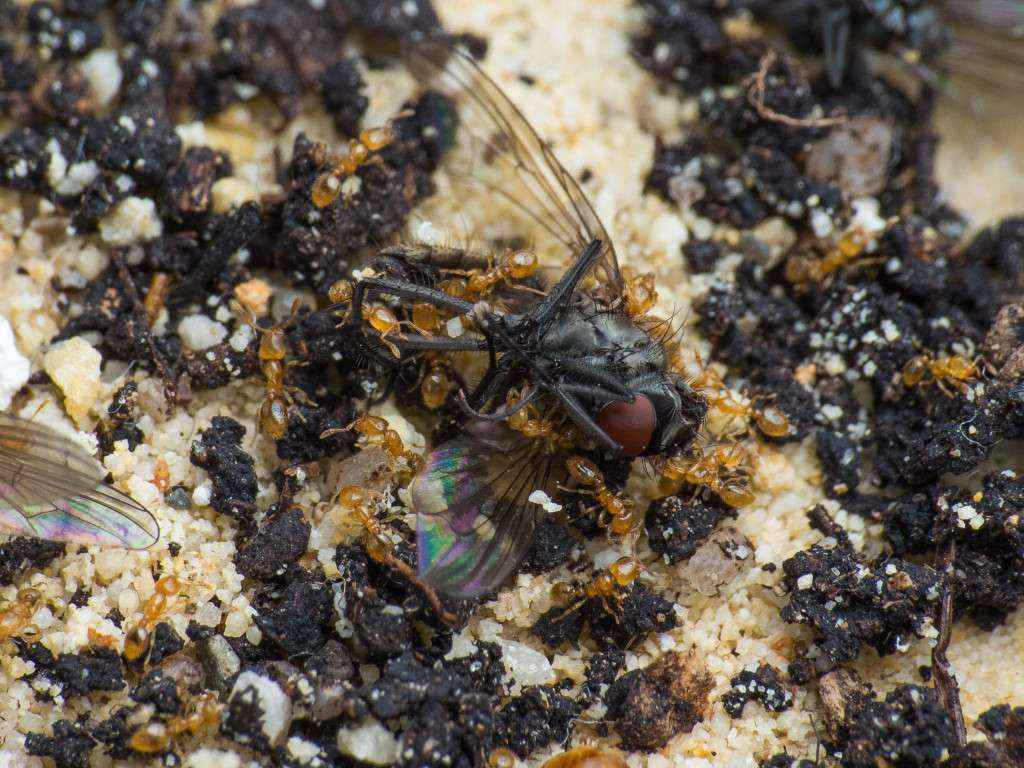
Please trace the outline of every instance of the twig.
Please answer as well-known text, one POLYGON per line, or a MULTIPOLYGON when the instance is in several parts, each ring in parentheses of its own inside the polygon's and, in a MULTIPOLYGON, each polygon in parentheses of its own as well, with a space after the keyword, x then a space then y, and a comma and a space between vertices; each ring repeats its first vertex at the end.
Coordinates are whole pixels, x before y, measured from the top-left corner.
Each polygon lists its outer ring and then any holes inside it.
POLYGON ((966 732, 959 693, 959 687, 955 676, 950 667, 946 654, 951 638, 953 619, 952 565, 955 557, 956 549, 956 542, 951 538, 936 555, 936 569, 941 573, 943 580, 938 619, 938 639, 932 651, 932 672, 935 682, 935 688, 941 704, 952 721, 958 745, 962 747, 966 742, 966 732))
POLYGON ((761 59, 758 73, 747 80, 747 97, 750 103, 762 118, 796 128, 824 128, 842 124, 848 121, 847 116, 840 116, 828 118, 795 118, 776 111, 765 104, 766 79, 771 68, 779 58, 774 50, 769 50, 761 59))

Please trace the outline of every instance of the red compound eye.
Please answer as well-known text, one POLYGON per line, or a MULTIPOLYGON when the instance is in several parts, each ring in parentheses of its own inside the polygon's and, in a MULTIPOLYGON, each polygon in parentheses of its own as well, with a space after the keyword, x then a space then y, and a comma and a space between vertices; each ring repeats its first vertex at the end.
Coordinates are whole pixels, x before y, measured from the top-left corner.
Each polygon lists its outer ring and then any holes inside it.
POLYGON ((651 400, 646 396, 641 394, 631 403, 622 401, 610 403, 602 408, 596 419, 597 424, 610 436, 621 445, 624 453, 631 456, 639 455, 648 447, 657 423, 657 416, 651 400))

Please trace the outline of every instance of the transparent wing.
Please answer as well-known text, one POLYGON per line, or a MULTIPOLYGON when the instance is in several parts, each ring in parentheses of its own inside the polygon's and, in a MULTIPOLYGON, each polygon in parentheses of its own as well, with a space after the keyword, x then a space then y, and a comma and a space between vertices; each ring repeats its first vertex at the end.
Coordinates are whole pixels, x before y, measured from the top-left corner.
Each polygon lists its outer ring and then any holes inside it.
POLYGON ((949 21, 953 33, 950 48, 943 56, 952 73, 991 85, 1016 88, 1016 94, 1024 85, 1024 0, 947 0, 943 5, 944 18, 949 21))
POLYGON ((540 507, 527 499, 535 490, 552 491, 564 462, 538 451, 532 443, 497 424, 477 422, 469 426, 466 434, 443 444, 432 452, 411 486, 413 505, 417 515, 418 558, 420 577, 444 594, 460 598, 472 598, 496 589, 519 564, 532 542, 540 507))
POLYGON ((613 297, 621 295, 623 283, 613 243, 585 193, 498 85, 482 71, 468 54, 446 43, 430 42, 417 47, 411 55, 412 68, 422 82, 454 99, 460 117, 453 148, 444 166, 453 182, 461 187, 460 207, 468 217, 471 210, 479 211, 489 223, 499 222, 501 230, 492 232, 494 241, 514 237, 527 238, 543 262, 563 269, 594 239, 602 242, 602 253, 586 283, 599 284, 613 297))
POLYGON ((155 543, 159 536, 158 525, 152 515, 134 500, 102 482, 104 473, 99 463, 72 442, 45 427, 0 413, 0 527, 39 538, 80 543, 145 548, 155 543))

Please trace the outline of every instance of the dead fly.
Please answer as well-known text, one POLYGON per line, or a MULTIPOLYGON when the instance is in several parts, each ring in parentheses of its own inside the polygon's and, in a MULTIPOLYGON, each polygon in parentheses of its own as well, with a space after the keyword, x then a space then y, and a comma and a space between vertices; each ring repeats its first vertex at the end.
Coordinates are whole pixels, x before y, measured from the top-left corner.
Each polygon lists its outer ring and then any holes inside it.
POLYGON ((45 539, 95 545, 111 545, 139 549, 148 547, 157 541, 159 534, 157 522, 147 510, 128 496, 103 483, 105 471, 90 455, 66 438, 41 425, 0 413, 0 527, 22 534, 45 539))
POLYGON ((423 580, 445 594, 469 598, 495 589, 518 565, 532 541, 538 514, 552 503, 547 495, 566 476, 565 461, 568 451, 592 449, 617 457, 659 454, 690 443, 707 409, 703 401, 669 365, 665 342, 642 312, 653 303, 652 286, 642 280, 624 280, 611 240, 584 193, 498 86, 465 54, 434 46, 415 55, 416 68, 427 73, 431 86, 447 92, 456 106, 457 122, 449 172, 462 213, 476 212, 506 228, 488 239, 516 245, 491 258, 462 249, 425 245, 388 247, 356 283, 337 286, 333 294, 344 301, 345 328, 361 344, 402 359, 463 353, 486 355, 487 367, 475 387, 459 392, 459 402, 471 420, 464 434, 434 449, 412 482, 412 502, 418 517, 419 570, 423 580), (539 264, 552 259, 571 262, 556 281, 544 280, 539 264), (539 230, 540 238, 521 248, 523 236, 539 230))

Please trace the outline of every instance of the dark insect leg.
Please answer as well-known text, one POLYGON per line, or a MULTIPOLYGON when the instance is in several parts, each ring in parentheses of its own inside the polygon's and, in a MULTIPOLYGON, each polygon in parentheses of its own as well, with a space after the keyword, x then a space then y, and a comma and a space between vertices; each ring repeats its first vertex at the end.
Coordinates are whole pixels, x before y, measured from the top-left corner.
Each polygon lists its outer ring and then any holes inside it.
POLYGON ((829 82, 833 88, 839 88, 844 78, 847 68, 849 52, 849 41, 851 26, 848 7, 842 5, 826 10, 822 20, 823 50, 829 82))
POLYGON ((546 387, 559 401, 572 421, 588 436, 604 448, 614 451, 622 451, 621 446, 606 433, 590 416, 573 395, 560 390, 558 385, 546 387))
POLYGON ((489 413, 483 413, 472 408, 467 400, 464 391, 459 391, 458 402, 463 411, 472 418, 490 421, 497 421, 505 419, 519 412, 538 397, 540 390, 536 387, 532 387, 510 408, 506 403, 489 413))
POLYGON ((506 391, 512 385, 513 370, 510 366, 499 366, 490 369, 474 392, 470 395, 468 402, 477 408, 489 402, 495 397, 506 391))
POLYGON ((398 279, 385 277, 379 278, 375 277, 361 280, 355 284, 351 300, 352 314, 351 318, 353 322, 362 323, 362 305, 366 294, 383 294, 411 300, 427 302, 442 309, 447 309, 462 315, 470 313, 474 305, 469 302, 450 295, 440 290, 398 279))
POLYGON ((399 337, 392 337, 388 339, 397 346, 412 351, 433 350, 455 352, 478 352, 486 350, 486 342, 479 338, 455 338, 423 336, 415 334, 399 337))
POLYGON ((384 248, 380 251, 379 258, 410 265, 425 266, 445 270, 487 269, 490 265, 488 260, 479 254, 469 252, 461 248, 424 246, 425 245, 398 245, 384 248))
POLYGON ((564 371, 598 384, 609 390, 614 392, 621 398, 631 402, 635 399, 635 394, 630 388, 614 376, 596 367, 583 365, 571 360, 566 361, 558 360, 558 367, 564 371))
POLYGON ((600 403, 615 401, 619 398, 619 394, 603 387, 580 383, 570 383, 560 382, 558 385, 561 390, 578 397, 583 397, 600 403))
POLYGON ((550 291, 547 297, 537 304, 529 315, 542 327, 548 322, 567 297, 571 295, 579 282, 599 257, 603 243, 599 240, 594 240, 585 248, 576 261, 550 291))

